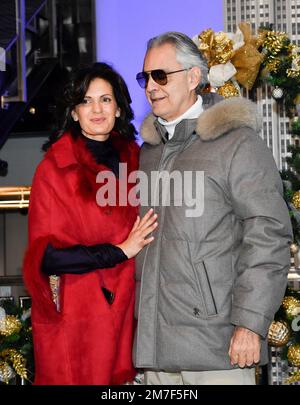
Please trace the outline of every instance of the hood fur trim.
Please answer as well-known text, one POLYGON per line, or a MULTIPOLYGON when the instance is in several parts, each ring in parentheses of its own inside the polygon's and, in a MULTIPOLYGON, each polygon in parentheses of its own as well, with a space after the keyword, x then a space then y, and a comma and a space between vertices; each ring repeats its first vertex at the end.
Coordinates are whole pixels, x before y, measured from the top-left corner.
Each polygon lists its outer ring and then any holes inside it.
POLYGON ((154 125, 154 123, 156 120, 156 116, 151 113, 149 113, 143 121, 141 126, 140 131, 141 136, 144 141, 145 142, 153 145, 157 145, 161 143, 161 137, 159 133, 157 131, 154 125))
POLYGON ((229 131, 243 127, 248 127, 252 129, 256 132, 259 132, 261 128, 261 118, 257 110, 257 105, 251 101, 244 98, 234 97, 222 101, 209 108, 199 116, 196 128, 196 132, 198 133, 202 140, 212 140, 221 136, 229 131))
MULTIPOLYGON (((251 101, 240 97, 234 97, 220 101, 204 111, 198 118, 196 128, 196 133, 205 141, 214 140, 232 130, 244 127, 248 127, 252 129, 256 132, 259 132, 261 128, 261 117, 257 109, 257 105, 251 101)), ((157 131, 154 124, 156 118, 151 112, 143 121, 140 132, 142 137, 145 142, 154 145, 161 143, 161 136, 157 131)))

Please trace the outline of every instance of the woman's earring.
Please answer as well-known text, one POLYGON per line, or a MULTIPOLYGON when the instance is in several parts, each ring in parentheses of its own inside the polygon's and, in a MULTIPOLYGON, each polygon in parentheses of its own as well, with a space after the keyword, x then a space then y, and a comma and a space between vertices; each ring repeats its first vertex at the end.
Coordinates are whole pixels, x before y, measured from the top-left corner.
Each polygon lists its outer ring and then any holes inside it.
POLYGON ((78 118, 74 112, 73 114, 71 114, 74 121, 77 122, 78 120, 78 118))
POLYGON ((121 117, 120 116, 120 110, 117 110, 115 116, 117 118, 121 117))

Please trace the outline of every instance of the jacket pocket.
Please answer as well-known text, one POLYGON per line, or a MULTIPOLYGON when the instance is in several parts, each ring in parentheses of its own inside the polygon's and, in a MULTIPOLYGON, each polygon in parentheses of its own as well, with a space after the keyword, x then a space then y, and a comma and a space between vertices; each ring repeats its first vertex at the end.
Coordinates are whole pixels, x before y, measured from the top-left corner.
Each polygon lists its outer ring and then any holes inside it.
POLYGON ((193 265, 193 268, 195 277, 199 291, 202 297, 206 312, 208 317, 217 315, 218 313, 216 305, 211 286, 208 275, 207 269, 205 265, 204 261, 198 263, 193 265))

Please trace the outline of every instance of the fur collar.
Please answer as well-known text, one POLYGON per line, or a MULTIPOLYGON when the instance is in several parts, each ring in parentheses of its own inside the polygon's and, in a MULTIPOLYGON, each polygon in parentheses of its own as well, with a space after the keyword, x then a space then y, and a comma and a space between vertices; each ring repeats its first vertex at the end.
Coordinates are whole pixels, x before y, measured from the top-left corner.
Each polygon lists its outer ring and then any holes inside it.
MULTIPOLYGON (((55 161, 58 168, 64 168, 73 165, 83 165, 87 167, 91 170, 97 173, 101 170, 107 170, 108 168, 102 164, 97 164, 87 147, 82 136, 75 139, 72 136, 70 132, 65 132, 49 149, 46 154, 46 156, 55 161)), ((129 170, 136 170, 138 163, 138 154, 139 148, 136 142, 128 139, 113 131, 110 136, 111 136, 112 142, 120 157, 120 162, 126 162, 129 166, 129 170)))
MULTIPOLYGON (((53 161, 54 160, 56 165, 60 170, 72 166, 77 169, 77 176, 78 182, 76 192, 85 198, 90 199, 92 194, 95 195, 99 186, 96 182, 96 177, 99 172, 104 171, 111 170, 109 167, 102 163, 97 163, 91 152, 87 147, 84 139, 82 136, 75 139, 72 137, 71 133, 67 132, 62 135, 60 139, 51 146, 47 153, 47 158, 53 161)), ((116 132, 112 132, 110 136, 114 147, 119 155, 120 163, 126 163, 128 174, 138 169, 139 155, 139 147, 134 140, 129 140, 116 132)))
MULTIPOLYGON (((232 130, 244 127, 248 127, 252 129, 256 132, 259 132, 261 128, 261 118, 258 113, 256 104, 244 98, 238 97, 234 97, 217 102, 208 109, 203 103, 203 107, 206 108, 197 120, 196 128, 196 132, 204 142, 216 139, 232 130)), ((161 137, 155 127, 156 118, 151 112, 143 121, 140 132, 142 137, 145 142, 154 145, 161 143, 161 137)))

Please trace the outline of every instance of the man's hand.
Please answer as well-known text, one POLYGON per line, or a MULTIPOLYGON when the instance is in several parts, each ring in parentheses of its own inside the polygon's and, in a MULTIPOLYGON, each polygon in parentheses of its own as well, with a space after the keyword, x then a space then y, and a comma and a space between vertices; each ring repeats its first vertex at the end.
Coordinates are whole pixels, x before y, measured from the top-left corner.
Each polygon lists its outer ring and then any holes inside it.
POLYGON ((246 328, 237 326, 234 331, 233 335, 231 339, 229 351, 228 353, 230 357, 231 363, 233 365, 237 364, 238 366, 242 368, 246 366, 250 366, 254 364, 259 362, 260 358, 260 348, 261 344, 259 335, 246 328))

